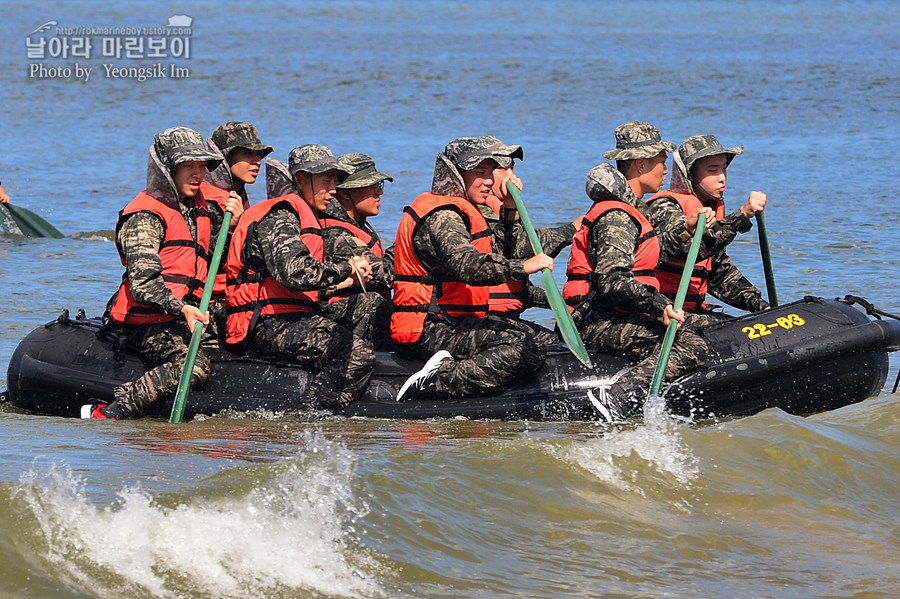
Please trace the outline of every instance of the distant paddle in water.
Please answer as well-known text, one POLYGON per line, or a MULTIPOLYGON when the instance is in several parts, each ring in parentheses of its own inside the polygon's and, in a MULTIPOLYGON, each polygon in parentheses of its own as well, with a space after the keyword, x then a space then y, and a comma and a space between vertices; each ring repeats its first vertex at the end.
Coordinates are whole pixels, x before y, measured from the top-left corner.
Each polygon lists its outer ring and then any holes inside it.
POLYGON ((45 220, 33 212, 17 205, 4 203, 0 205, 0 226, 6 233, 31 237, 63 238, 65 235, 45 220))

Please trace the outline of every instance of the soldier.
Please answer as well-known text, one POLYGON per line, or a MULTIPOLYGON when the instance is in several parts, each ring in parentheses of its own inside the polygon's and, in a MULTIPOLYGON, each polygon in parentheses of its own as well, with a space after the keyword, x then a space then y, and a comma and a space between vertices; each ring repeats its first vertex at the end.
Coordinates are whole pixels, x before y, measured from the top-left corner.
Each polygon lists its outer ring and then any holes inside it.
POLYGON ((352 273, 356 272, 365 280, 371 279, 371 267, 364 256, 354 256, 341 263, 325 262, 322 230, 317 217, 334 197, 338 173, 344 170, 327 146, 308 144, 292 149, 288 166, 269 158, 266 163, 268 199, 253 206, 244 213, 234 233, 227 264, 227 343, 244 344, 260 353, 295 362, 315 373, 299 401, 300 407, 337 410, 354 400, 366 389, 374 368, 375 356, 370 336, 372 314, 351 314, 354 321, 345 326, 321 313, 320 296, 327 297, 353 284, 352 273))
MULTIPOLYGON (((201 185, 201 190, 211 209, 223 216, 224 204, 229 196, 235 196, 239 202, 239 209, 232 216, 229 233, 234 230, 243 211, 249 208, 250 204, 245 186, 255 182, 259 174, 262 159, 272 152, 273 147, 261 143, 257 128, 250 123, 230 121, 218 127, 207 142, 210 149, 223 155, 226 159, 217 168, 207 173, 206 179, 201 185)), ((222 261, 214 283, 210 306, 213 328, 213 340, 225 333, 225 260, 222 261)))
MULTIPOLYGON (((521 222, 514 200, 506 191, 506 181, 510 180, 521 190, 524 186, 514 172, 515 157, 498 155, 494 157, 497 165, 493 173, 493 186, 487 203, 481 210, 500 240, 494 250, 508 259, 516 258, 525 259, 534 256, 533 248, 521 222)), ((532 329, 537 343, 546 346, 563 342, 558 334, 547 328, 521 318, 522 311, 529 308, 550 308, 544 288, 532 284, 530 280, 510 279, 489 288, 489 311, 493 314, 516 319, 532 329)), ((573 222, 554 228, 539 228, 535 230, 543 251, 553 259, 564 249, 571 244, 576 228, 573 222)), ((485 144, 503 144, 495 136, 484 136, 485 144)), ((521 146, 506 146, 513 149, 523 159, 521 146)))
MULTIPOLYGON (((454 397, 493 391, 508 385, 518 377, 534 373, 543 363, 547 351, 535 343, 532 330, 517 321, 488 314, 488 287, 512 279, 522 280, 544 268, 552 268, 552 259, 543 253, 528 259, 508 259, 492 251, 492 232, 478 206, 485 204, 490 194, 498 156, 521 157, 521 148, 469 137, 452 140, 437 157, 431 193, 421 194, 404 212, 397 232, 395 261, 394 310, 391 321, 391 337, 407 352, 420 354, 439 350, 401 388, 397 401, 413 397, 454 397)), ((505 188, 501 187, 502 200, 506 197, 505 188)))
MULTIPOLYGON (((683 324, 677 334, 665 372, 665 380, 672 380, 703 365, 707 359, 708 348, 703 338, 691 329, 691 322, 685 319, 683 309, 676 312, 670 300, 660 293, 653 269, 669 260, 672 249, 662 246, 649 220, 649 208, 638 200, 624 176, 609 164, 600 164, 589 171, 586 184, 587 196, 595 202, 584 218, 573 242, 563 295, 572 308, 586 346, 594 350, 624 357, 640 362, 619 377, 607 393, 602 389, 588 395, 603 418, 609 421, 622 420, 638 412, 649 387, 659 354, 660 344, 671 317, 683 324)), ((698 221, 697 213, 682 221, 691 235, 698 221)))
POLYGON ((393 349, 393 344, 390 340, 391 291, 393 284, 393 247, 385 249, 377 233, 368 220, 379 213, 385 180, 393 182, 393 178, 377 170, 373 159, 365 154, 351 153, 341 157, 339 161, 348 171, 339 175, 336 197, 329 203, 320 222, 323 228, 326 260, 333 262, 345 261, 356 255, 365 255, 372 269, 372 278, 364 290, 356 279, 353 286, 335 293, 327 302, 324 313, 336 320, 346 319, 348 314, 361 309, 375 314, 372 333, 375 349, 393 349), (366 302, 365 307, 355 306, 360 302, 366 302), (376 293, 359 293, 365 291, 376 293))
POLYGON ((616 167, 625 177, 635 196, 639 199, 649 193, 656 193, 663 186, 668 170, 666 166, 667 152, 673 152, 677 149, 673 143, 662 140, 658 128, 646 122, 635 121, 622 124, 615 129, 616 147, 602 154, 605 158, 616 161, 616 167))
MULTIPOLYGON (((208 208, 201 191, 201 183, 207 172, 217 166, 224 158, 206 147, 199 133, 184 127, 174 127, 156 135, 149 154, 146 189, 122 210, 116 226, 116 245, 126 272, 119 290, 110 300, 105 317, 122 326, 129 341, 140 349, 142 357, 154 367, 139 378, 115 387, 113 403, 108 404, 89 404, 82 407, 81 418, 121 419, 136 416, 155 401, 174 397, 186 357, 193 329, 197 322, 209 323, 208 314, 201 313, 198 308, 206 278, 212 240, 220 232, 221 218, 208 208)), ((201 349, 197 355, 190 381, 191 388, 205 384, 210 370, 209 359, 201 349)), ((225 210, 239 210, 239 202, 229 197, 224 206, 225 210)))
MULTIPOLYGON (((678 226, 686 214, 705 207, 715 214, 716 223, 709 227, 704 237, 704 254, 709 257, 697 261, 690 281, 684 306, 686 311, 705 315, 704 322, 713 323, 726 316, 708 311, 706 301, 706 292, 736 308, 753 312, 768 309, 769 305, 762 297, 761 291, 751 284, 733 263, 724 248, 733 240, 737 233, 749 231, 752 226, 750 219, 766 207, 766 194, 753 190, 744 204, 732 214, 725 216, 724 196, 728 167, 735 156, 743 153, 743 147, 724 148, 713 135, 698 135, 685 139, 675 155, 674 172, 670 189, 657 193, 646 202, 652 206, 651 222, 658 231, 666 231, 678 226)), ((662 293, 671 298, 675 297, 689 244, 685 243, 669 262, 660 266, 656 273, 662 293)))

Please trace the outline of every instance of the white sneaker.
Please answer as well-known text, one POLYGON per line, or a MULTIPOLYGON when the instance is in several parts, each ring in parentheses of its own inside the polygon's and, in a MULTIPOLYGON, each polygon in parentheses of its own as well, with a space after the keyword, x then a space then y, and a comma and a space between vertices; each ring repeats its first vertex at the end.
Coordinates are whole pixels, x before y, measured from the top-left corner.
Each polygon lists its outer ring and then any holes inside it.
POLYGON ((396 396, 396 401, 402 401, 409 390, 414 396, 435 388, 437 376, 437 372, 442 362, 448 359, 452 359, 452 354, 445 350, 441 350, 432 355, 420 370, 410 376, 405 382, 396 396))

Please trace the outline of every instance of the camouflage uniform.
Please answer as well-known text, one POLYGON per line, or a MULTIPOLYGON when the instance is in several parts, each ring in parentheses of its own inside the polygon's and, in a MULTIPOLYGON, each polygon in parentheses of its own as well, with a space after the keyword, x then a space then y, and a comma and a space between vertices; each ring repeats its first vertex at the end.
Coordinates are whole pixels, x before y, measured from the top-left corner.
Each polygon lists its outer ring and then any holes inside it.
MULTIPOLYGON (((374 313, 371 325, 372 340, 376 349, 391 350, 395 348, 390 336, 390 321, 392 305, 389 299, 393 284, 393 247, 386 248, 383 257, 377 256, 367 248, 366 243, 344 228, 336 226, 324 228, 325 252, 326 260, 333 262, 345 262, 354 256, 365 256, 372 268, 372 278, 366 285, 367 293, 359 293, 324 304, 323 313, 339 321, 354 313, 374 313)), ((338 189, 348 189, 366 187, 385 181, 394 181, 391 177, 376 170, 374 160, 362 153, 351 153, 341 157, 338 162, 346 167, 349 174, 342 174, 338 189)), ((380 240, 378 235, 365 218, 357 222, 349 216, 340 199, 334 198, 325 211, 325 216, 331 219, 349 223, 369 233, 374 243, 380 240)))
MULTIPOLYGON (((251 205, 243 182, 236 184, 227 157, 234 149, 241 148, 258 151, 260 158, 264 158, 273 151, 272 147, 261 143, 257 128, 250 123, 230 121, 216 128, 207 143, 211 151, 222 154, 226 159, 214 169, 209 171, 205 179, 207 183, 227 192, 236 191, 242 198, 244 211, 251 205)), ((226 313, 224 297, 213 294, 209 305, 210 321, 209 333, 210 341, 209 345, 217 345, 224 342, 224 337, 226 313)), ((208 202, 210 211, 214 212, 220 220, 224 217, 224 209, 218 202, 208 202)), ((225 268, 224 257, 219 266, 219 274, 224 276, 225 268)), ((224 255, 227 256, 227 249, 230 244, 231 231, 229 231, 224 255)))
MULTIPOLYGON (((259 319, 248 335, 249 346, 261 353, 292 361, 318 373, 311 380, 309 388, 300 400, 305 405, 334 410, 353 401, 366 389, 374 368, 375 356, 371 340, 373 314, 370 304, 358 299, 341 314, 305 313, 276 314, 259 319)), ((275 209, 258 222, 248 237, 249 247, 245 262, 291 291, 321 290, 323 297, 332 297, 338 284, 353 274, 349 263, 319 262, 301 239, 301 225, 296 215, 288 209, 275 209)), ((290 155, 289 168, 271 159, 266 161, 268 197, 277 197, 290 193, 299 193, 293 177, 297 172, 318 173, 341 168, 328 147, 310 144, 293 149, 290 155)), ((359 294, 380 298, 376 294, 359 294)))
MULTIPOLYGON (((544 363, 547 348, 537 345, 531 328, 514 319, 488 315, 484 318, 453 318, 428 314, 421 338, 411 349, 430 352, 440 349, 448 350, 454 357, 441 363, 436 380, 436 390, 439 397, 463 396, 493 391, 507 386, 519 377, 532 374, 544 363)), ((420 222, 412 239, 414 250, 425 269, 431 273, 452 273, 459 279, 471 285, 491 285, 504 282, 510 278, 525 279, 524 260, 516 258, 508 259, 498 253, 481 253, 471 245, 471 235, 461 217, 454 210, 437 210, 420 222)), ((480 138, 461 138, 450 142, 444 151, 437 156, 431 193, 465 198, 466 194, 460 170, 474 169, 483 159, 511 155, 511 147, 497 144, 486 147, 480 138)), ((502 231, 494 230, 493 247, 503 247, 502 231)))
MULTIPOLYGON (((146 325, 122 325, 128 341, 140 349, 142 357, 154 367, 139 378, 116 387, 114 391, 115 401, 102 410, 109 416, 120 418, 135 416, 157 400, 173 397, 176 391, 192 335, 181 313, 186 301, 177 299, 165 285, 161 276, 163 269, 159 251, 165 236, 165 228, 157 216, 148 212, 137 212, 127 218, 118 230, 117 241, 122 249, 132 293, 136 300, 174 317, 175 321, 146 325)), ((207 161, 208 168, 216 168, 223 157, 205 148, 201 135, 185 127, 174 127, 156 135, 154 145, 150 150, 147 174, 147 192, 167 205, 179 208, 192 234, 196 237, 196 220, 193 213, 194 197, 179 201, 172 175, 177 164, 186 161, 207 161)), ((209 357, 201 349, 197 354, 191 377, 191 388, 203 385, 210 374, 209 357)), ((221 224, 221 218, 212 213, 212 227, 211 248, 221 224)))
MULTIPOLYGON (((762 297, 761 291, 750 283, 733 263, 724 248, 733 241, 737 233, 743 233, 752 229, 752 223, 739 209, 715 223, 704 233, 699 258, 713 256, 707 282, 709 294, 739 309, 752 312, 766 309, 770 306, 762 297)), ((691 166, 699 159, 707 156, 726 154, 728 165, 733 158, 743 152, 743 147, 724 148, 713 135, 697 135, 689 138, 682 143, 675 155, 671 189, 676 192, 694 194, 689 174, 691 166)), ((684 212, 676 200, 660 197, 651 204, 651 221, 660 234, 661 241, 665 240, 671 244, 680 247, 673 257, 684 260, 690 245, 690 239, 676 235, 684 218, 684 212)), ((708 312, 702 312, 698 314, 703 322, 714 322, 722 319, 719 315, 708 312)), ((715 209, 715 202, 704 202, 709 207, 715 209)))
MULTIPOLYGON (((535 255, 531 243, 519 217, 516 209, 501 206, 499 216, 486 206, 478 206, 496 235, 494 250, 508 259, 528 259, 535 255)), ((555 258, 565 248, 571 245, 576 229, 571 222, 559 227, 551 228, 536 228, 535 232, 545 255, 555 258)), ((537 343, 544 346, 564 343, 558 333, 536 323, 521 319, 521 311, 498 313, 498 316, 515 319, 531 328, 537 343)), ((522 296, 523 310, 530 308, 551 308, 544 289, 531 283, 530 279, 526 279, 522 296)), ((513 157, 498 155, 494 157, 500 168, 509 168, 513 163, 513 157)), ((489 144, 502 142, 494 136, 484 136, 482 139, 489 144)), ((521 146, 507 146, 507 150, 517 148, 522 153, 521 146)))
MULTIPOLYGON (((664 309, 671 302, 659 292, 634 278, 633 273, 635 251, 641 236, 639 226, 623 211, 616 210, 605 213, 597 219, 591 231, 588 247, 594 263, 593 297, 575 311, 582 337, 587 347, 598 351, 640 361, 618 379, 609 393, 618 400, 632 400, 625 415, 638 409, 651 381, 666 327, 661 320, 664 309)), ((700 367, 707 360, 708 350, 705 340, 691 328, 697 324, 688 319, 676 335, 666 370, 665 380, 672 380, 700 367)), ((637 199, 623 175, 609 164, 602 164, 589 171, 586 187, 587 193, 592 200, 617 199, 633 206, 649 217, 649 207, 637 199)), ((674 248, 661 246, 659 264, 667 262, 674 248)))

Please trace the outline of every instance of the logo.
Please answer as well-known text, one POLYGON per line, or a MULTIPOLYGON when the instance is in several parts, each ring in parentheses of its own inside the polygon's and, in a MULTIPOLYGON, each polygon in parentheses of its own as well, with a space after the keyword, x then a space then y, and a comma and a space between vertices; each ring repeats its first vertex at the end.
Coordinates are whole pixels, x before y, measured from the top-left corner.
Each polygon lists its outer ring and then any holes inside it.
POLYGON ((173 62, 191 59, 192 17, 180 13, 169 17, 165 26, 122 27, 60 26, 57 20, 46 21, 26 36, 26 57, 31 61, 28 65, 28 77, 42 79, 72 79, 87 83, 95 72, 108 79, 135 79, 141 82, 151 79, 190 77, 190 68, 173 62), (88 62, 94 59, 102 59, 101 70, 88 62), (58 63, 75 58, 75 63, 58 63), (44 64, 44 60, 53 60, 54 64, 44 64), (121 60, 130 61, 125 63, 115 62, 121 60), (131 61, 143 61, 139 65, 131 61))

